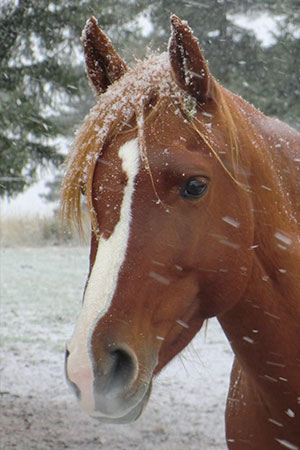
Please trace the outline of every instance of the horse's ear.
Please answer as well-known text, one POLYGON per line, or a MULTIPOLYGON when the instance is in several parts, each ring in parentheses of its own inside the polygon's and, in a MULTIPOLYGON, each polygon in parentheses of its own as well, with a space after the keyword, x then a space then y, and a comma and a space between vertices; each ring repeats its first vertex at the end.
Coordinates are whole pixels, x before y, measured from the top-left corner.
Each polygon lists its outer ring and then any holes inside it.
POLYGON ((98 95, 106 91, 107 87, 120 78, 127 70, 127 66, 123 59, 119 56, 111 42, 107 36, 101 30, 98 26, 97 20, 92 16, 87 22, 82 34, 82 39, 84 50, 87 73, 90 80, 97 94, 98 95))
POLYGON ((193 34, 192 30, 187 24, 183 22, 176 16, 172 14, 171 19, 171 25, 172 31, 169 46, 169 57, 173 73, 177 84, 183 89, 188 92, 201 103, 205 103, 208 99, 212 97, 212 91, 213 79, 210 73, 206 62, 200 49, 197 38, 193 34))

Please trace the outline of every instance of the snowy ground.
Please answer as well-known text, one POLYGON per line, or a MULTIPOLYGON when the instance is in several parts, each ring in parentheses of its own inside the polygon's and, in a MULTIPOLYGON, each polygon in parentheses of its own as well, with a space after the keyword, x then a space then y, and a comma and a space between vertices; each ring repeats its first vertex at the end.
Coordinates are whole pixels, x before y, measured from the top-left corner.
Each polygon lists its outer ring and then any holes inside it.
POLYGON ((103 425, 82 413, 64 381, 63 365, 64 343, 71 334, 79 306, 88 264, 88 248, 53 247, 49 248, 9 248, 2 250, 0 262, 1 266, 1 343, 2 347, 1 382, 1 424, 0 449, 20 449, 125 450, 129 449, 150 450, 225 450, 224 425, 224 409, 232 357, 231 351, 216 321, 209 322, 207 334, 201 331, 181 357, 176 359, 156 380, 150 401, 141 418, 132 425, 103 425))

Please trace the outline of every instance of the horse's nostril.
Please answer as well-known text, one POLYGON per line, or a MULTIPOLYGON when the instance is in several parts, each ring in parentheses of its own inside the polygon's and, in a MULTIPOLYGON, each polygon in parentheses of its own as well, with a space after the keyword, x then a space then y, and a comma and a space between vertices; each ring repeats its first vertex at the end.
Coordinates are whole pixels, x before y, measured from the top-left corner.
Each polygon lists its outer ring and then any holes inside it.
POLYGON ((122 392, 134 382, 137 371, 137 361, 133 352, 129 349, 117 349, 110 352, 106 361, 106 367, 104 372, 100 373, 101 368, 95 375, 94 386, 96 390, 108 392, 117 394, 118 392, 122 392))
POLYGON ((112 376, 121 379, 118 381, 123 381, 124 384, 127 384, 128 380, 129 382, 135 370, 135 365, 133 360, 131 356, 126 351, 118 349, 113 351, 110 355, 113 361, 112 372, 112 376))
POLYGON ((70 354, 69 350, 67 349, 66 348, 65 355, 65 359, 67 360, 70 354))

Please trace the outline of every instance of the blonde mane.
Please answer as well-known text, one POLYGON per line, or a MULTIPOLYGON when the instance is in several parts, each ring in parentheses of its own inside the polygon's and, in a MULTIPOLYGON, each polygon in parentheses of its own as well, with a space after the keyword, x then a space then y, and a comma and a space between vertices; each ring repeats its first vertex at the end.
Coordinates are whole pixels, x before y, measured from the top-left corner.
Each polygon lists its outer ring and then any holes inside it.
MULTIPOLYGON (((158 112, 161 104, 165 99, 175 108, 176 112, 193 128, 211 150, 228 174, 236 181, 234 177, 225 166, 206 136, 197 128, 197 121, 195 117, 197 108, 196 101, 185 92, 179 88, 173 79, 167 53, 163 53, 140 62, 126 73, 121 79, 108 88, 106 92, 100 96, 98 102, 91 110, 77 134, 69 156, 67 160, 67 170, 62 186, 62 217, 70 225, 74 223, 82 231, 81 198, 83 191, 86 196, 93 230, 98 234, 97 222, 92 202, 92 187, 94 170, 97 160, 105 144, 109 142, 119 133, 136 126, 142 159, 151 177, 151 171, 148 165, 146 146, 144 135, 144 122, 150 119, 153 114, 158 112)), ((220 86, 216 82, 216 93, 222 114, 227 125, 231 158, 233 167, 236 167, 238 156, 237 134, 232 116, 221 91, 220 86)))

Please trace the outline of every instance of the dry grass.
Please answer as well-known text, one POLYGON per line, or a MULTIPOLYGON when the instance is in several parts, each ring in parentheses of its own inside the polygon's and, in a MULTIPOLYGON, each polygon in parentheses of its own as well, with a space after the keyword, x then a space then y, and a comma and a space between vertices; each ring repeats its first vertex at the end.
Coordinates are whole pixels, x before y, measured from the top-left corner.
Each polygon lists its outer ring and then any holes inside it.
POLYGON ((86 245, 89 241, 88 232, 86 232, 86 236, 80 237, 76 232, 72 232, 62 225, 58 215, 48 216, 31 215, 18 217, 10 215, 6 217, 0 217, 0 243, 1 247, 39 247, 47 245, 64 245, 68 244, 73 245, 86 245))

